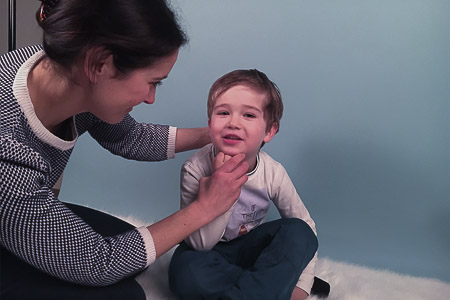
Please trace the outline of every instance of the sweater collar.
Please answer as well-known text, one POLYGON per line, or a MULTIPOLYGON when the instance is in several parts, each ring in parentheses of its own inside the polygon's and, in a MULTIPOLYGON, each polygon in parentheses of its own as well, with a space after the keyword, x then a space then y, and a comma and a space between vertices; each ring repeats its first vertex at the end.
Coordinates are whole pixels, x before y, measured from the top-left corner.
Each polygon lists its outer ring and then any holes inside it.
POLYGON ((75 118, 72 117, 70 124, 73 139, 69 141, 63 140, 49 131, 42 123, 36 115, 33 104, 30 98, 27 83, 28 74, 33 67, 45 54, 43 50, 40 50, 28 59, 19 69, 15 77, 13 85, 13 93, 25 116, 32 130, 40 140, 60 150, 64 151, 73 148, 78 137, 75 124, 75 118))

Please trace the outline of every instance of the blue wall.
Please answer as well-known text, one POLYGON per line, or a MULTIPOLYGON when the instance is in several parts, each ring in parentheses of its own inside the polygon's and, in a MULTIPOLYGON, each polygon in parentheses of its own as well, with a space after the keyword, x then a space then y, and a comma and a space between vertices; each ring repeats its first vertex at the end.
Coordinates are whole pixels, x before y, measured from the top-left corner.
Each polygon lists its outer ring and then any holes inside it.
MULTIPOLYGON (((280 86, 286 108, 279 134, 263 148, 285 166, 317 224, 320 243, 320 256, 418 276, 434 277, 450 282, 450 195, 449 190, 450 168, 449 110, 450 82, 450 2, 446 0, 316 1, 236 1, 217 1, 179 0, 174 4, 190 37, 190 45, 183 49, 172 73, 157 93, 157 101, 153 106, 141 105, 132 112, 138 120, 187 127, 207 126, 206 99, 208 90, 213 81, 224 73, 237 68, 259 68, 280 86)), ((115 157, 103 150, 88 136, 82 136, 77 145, 66 172, 61 196, 63 200, 83 204, 121 214, 131 214, 152 221, 158 220, 178 209, 179 168, 190 153, 178 155, 174 160, 158 163, 138 163, 115 157)), ((276 211, 272 209, 270 218, 278 217, 276 211)))

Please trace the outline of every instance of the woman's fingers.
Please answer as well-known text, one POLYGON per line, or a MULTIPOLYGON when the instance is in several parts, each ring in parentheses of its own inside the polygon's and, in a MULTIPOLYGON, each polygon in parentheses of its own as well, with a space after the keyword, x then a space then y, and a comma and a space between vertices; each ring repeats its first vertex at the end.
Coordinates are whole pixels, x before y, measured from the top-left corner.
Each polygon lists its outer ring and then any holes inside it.
POLYGON ((245 183, 248 179, 246 174, 248 169, 248 164, 245 160, 245 154, 240 154, 233 156, 226 155, 221 152, 216 156, 216 160, 214 162, 214 167, 218 167, 214 171, 216 177, 221 178, 219 181, 227 182, 227 187, 234 189, 238 188, 239 190, 241 185, 245 183))
POLYGON ((219 168, 223 165, 225 161, 224 162, 225 154, 223 152, 219 152, 216 156, 213 162, 213 170, 217 170, 219 168))
POLYGON ((215 170, 221 167, 224 163, 232 158, 232 156, 224 154, 223 152, 219 152, 216 156, 213 163, 213 170, 215 170))
POLYGON ((219 169, 224 172, 230 173, 231 172, 235 169, 242 163, 245 158, 245 154, 238 154, 232 157, 228 155, 226 155, 221 152, 219 152, 215 159, 213 164, 214 168, 214 170, 218 170, 219 169))
POLYGON ((219 153, 213 163, 214 168, 216 168, 211 176, 200 179, 199 197, 199 201, 204 205, 207 210, 211 211, 216 216, 221 214, 228 210, 238 198, 240 194, 241 187, 248 179, 246 173, 248 169, 248 163, 244 160, 245 156, 243 153, 232 157, 219 153))

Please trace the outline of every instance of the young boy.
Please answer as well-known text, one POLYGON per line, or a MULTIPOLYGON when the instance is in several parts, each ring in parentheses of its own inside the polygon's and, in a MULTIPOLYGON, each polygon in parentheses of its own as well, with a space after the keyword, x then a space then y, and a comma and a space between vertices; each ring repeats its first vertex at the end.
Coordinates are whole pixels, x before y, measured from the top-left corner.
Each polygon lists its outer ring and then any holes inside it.
POLYGON ((283 166, 260 149, 264 144, 269 142, 278 131, 283 108, 280 92, 274 83, 270 81, 264 73, 256 70, 236 70, 221 77, 211 87, 208 98, 208 122, 212 144, 206 146, 197 152, 184 163, 181 173, 181 207, 185 207, 195 199, 198 192, 200 178, 211 175, 224 161, 237 154, 244 153, 249 166, 247 183, 242 187, 240 196, 231 209, 191 235, 175 251, 169 269, 169 281, 172 292, 181 299, 305 299, 310 292, 313 283, 318 244, 316 236, 315 224, 297 193, 283 166), (283 218, 262 224, 269 208, 271 200, 283 218))

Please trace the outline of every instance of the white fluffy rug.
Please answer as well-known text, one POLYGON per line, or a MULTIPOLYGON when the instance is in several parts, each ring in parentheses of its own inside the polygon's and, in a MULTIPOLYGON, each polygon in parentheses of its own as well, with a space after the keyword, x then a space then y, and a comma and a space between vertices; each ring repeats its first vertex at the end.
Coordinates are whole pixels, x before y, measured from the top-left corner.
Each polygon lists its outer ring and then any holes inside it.
MULTIPOLYGON (((319 258, 316 268, 316 275, 331 284, 331 291, 328 300, 380 300, 384 299, 391 300, 450 300, 450 284, 434 279, 414 277, 395 273, 384 270, 376 270, 361 266, 341 262, 337 262, 327 258, 319 258)), ((156 300, 175 299, 168 288, 168 266, 173 249, 162 256, 145 271, 138 276, 137 280, 145 290, 148 300, 156 300)), ((131 217, 122 217, 118 217, 136 226, 142 226, 146 223, 131 217)), ((307 299, 316 300, 321 299, 313 296, 307 299)))

